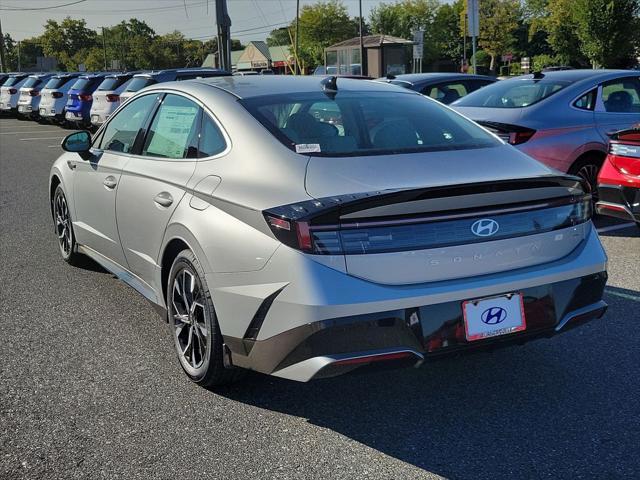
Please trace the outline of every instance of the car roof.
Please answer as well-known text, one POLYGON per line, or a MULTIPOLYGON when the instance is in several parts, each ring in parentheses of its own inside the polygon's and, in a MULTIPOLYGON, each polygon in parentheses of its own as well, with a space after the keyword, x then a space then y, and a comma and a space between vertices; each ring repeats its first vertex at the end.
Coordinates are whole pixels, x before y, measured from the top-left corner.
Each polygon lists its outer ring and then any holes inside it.
POLYGON ((483 75, 467 74, 456 73, 436 72, 431 73, 422 73, 404 74, 396 75, 392 78, 386 77, 382 77, 376 80, 386 82, 397 80, 398 81, 403 81, 411 83, 420 83, 426 81, 436 81, 459 80, 484 80, 495 81, 497 80, 493 77, 483 75))
MULTIPOLYGON (((633 70, 612 70, 602 69, 598 70, 588 69, 575 69, 573 70, 564 70, 543 72, 544 77, 540 78, 556 81, 561 81, 573 83, 588 79, 606 79, 610 77, 616 77, 622 74, 634 74, 633 70)), ((522 79, 529 79, 533 78, 531 74, 515 77, 506 81, 522 79)))
MULTIPOLYGON (((248 98, 269 95, 287 94, 296 93, 323 92, 322 81, 333 76, 289 76, 285 75, 263 76, 246 76, 211 77, 191 81, 225 90, 239 98, 248 98)), ((336 77, 338 90, 355 91, 388 91, 395 88, 395 92, 409 93, 404 88, 370 80, 355 79, 340 77, 336 77)))
POLYGON ((227 75, 231 75, 226 71, 221 69, 205 67, 195 67, 191 68, 168 69, 160 70, 155 70, 144 72, 138 73, 133 76, 138 77, 152 77, 159 76, 164 74, 173 73, 197 73, 201 72, 205 73, 209 73, 213 72, 227 75))

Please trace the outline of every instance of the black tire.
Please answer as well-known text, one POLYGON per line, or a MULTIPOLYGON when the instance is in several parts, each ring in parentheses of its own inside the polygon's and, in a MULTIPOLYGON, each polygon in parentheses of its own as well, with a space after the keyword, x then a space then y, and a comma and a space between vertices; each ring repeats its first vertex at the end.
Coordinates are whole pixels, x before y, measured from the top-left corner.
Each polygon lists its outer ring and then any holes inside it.
POLYGON ((179 362, 183 370, 192 381, 206 388, 224 385, 238 381, 246 373, 242 369, 225 367, 223 357, 224 353, 222 337, 208 286, 207 286, 203 269, 194 254, 189 250, 184 250, 178 254, 171 268, 167 288, 167 311, 170 329, 179 362))
POLYGON ((54 230, 56 234, 59 250, 63 260, 72 265, 77 263, 80 255, 77 251, 74 231, 70 211, 64 191, 61 185, 58 185, 54 193, 52 200, 52 211, 54 226, 54 230))
POLYGON ((571 168, 570 173, 580 177, 587 181, 590 186, 594 205, 598 201, 599 197, 597 185, 597 177, 603 162, 601 159, 594 156, 590 156, 576 162, 571 168))

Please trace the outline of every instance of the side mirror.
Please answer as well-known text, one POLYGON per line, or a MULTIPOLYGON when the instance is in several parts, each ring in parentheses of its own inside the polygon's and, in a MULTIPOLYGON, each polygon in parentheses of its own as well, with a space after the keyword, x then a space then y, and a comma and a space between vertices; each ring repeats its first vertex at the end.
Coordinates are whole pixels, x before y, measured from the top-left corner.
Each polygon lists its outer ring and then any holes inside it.
POLYGON ((79 153, 82 158, 85 159, 91 147, 91 134, 87 131, 79 131, 70 134, 64 138, 61 145, 63 149, 68 152, 72 152, 79 153))

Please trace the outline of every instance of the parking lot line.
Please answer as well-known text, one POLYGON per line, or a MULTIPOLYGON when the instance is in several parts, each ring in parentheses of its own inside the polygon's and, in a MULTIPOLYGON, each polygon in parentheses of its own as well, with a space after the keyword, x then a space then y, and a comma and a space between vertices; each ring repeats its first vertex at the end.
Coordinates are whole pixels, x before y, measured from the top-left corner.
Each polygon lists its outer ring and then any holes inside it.
POLYGON ((44 130, 32 129, 30 130, 20 131, 4 132, 0 131, 0 135, 6 135, 32 133, 30 132, 49 133, 58 132, 59 130, 60 129, 54 130, 44 130))
POLYGON ((638 302, 640 302, 640 296, 637 296, 623 293, 614 291, 606 287, 605 292, 608 294, 620 297, 626 299, 638 302))
POLYGON ((38 140, 42 140, 61 139, 65 137, 63 136, 57 136, 53 137, 36 137, 24 138, 18 139, 21 141, 38 140))
POLYGON ((598 233, 604 233, 612 231, 620 230, 625 229, 631 227, 635 225, 634 223, 624 223, 624 224, 608 226, 597 229, 598 233))

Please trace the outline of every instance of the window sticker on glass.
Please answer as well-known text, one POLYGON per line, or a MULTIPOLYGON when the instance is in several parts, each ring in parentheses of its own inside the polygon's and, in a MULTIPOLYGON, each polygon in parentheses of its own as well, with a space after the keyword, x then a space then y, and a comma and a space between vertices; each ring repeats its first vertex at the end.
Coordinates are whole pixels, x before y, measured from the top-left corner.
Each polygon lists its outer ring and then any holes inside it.
POLYGON ((321 149, 320 144, 298 144, 295 146, 296 152, 297 153, 314 153, 321 152, 321 149))
POLYGON ((171 158, 182 158, 185 149, 199 109, 195 106, 172 106, 165 104, 159 109, 157 121, 154 121, 153 136, 149 145, 145 152, 150 155, 156 155, 171 158))

